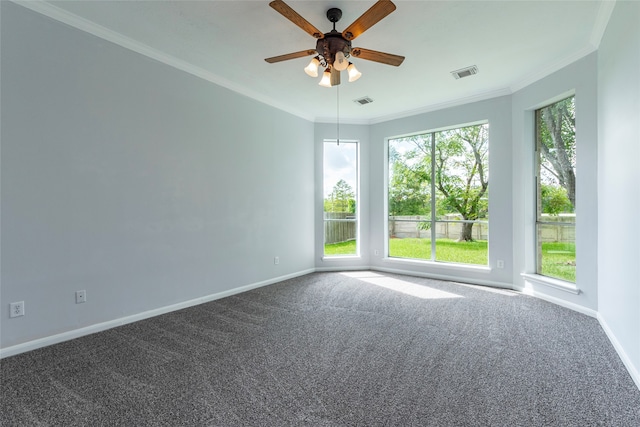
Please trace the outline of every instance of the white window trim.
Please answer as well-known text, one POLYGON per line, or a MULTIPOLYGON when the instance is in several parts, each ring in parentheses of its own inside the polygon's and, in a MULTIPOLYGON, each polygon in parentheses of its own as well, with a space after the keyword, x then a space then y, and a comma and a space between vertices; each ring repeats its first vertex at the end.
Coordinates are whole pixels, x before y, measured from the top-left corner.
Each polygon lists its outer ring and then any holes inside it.
POLYGON ((484 272, 489 273, 493 269, 486 265, 456 263, 452 262, 424 260, 418 259, 393 257, 388 256, 381 259, 383 262, 396 263, 426 267, 431 267, 462 271, 467 271, 484 272))
MULTIPOLYGON (((340 142, 345 143, 352 143, 356 145, 356 213, 356 254, 342 255, 328 255, 324 254, 324 241, 323 246, 321 261, 348 260, 357 260, 361 259, 361 235, 360 231, 361 223, 360 213, 361 193, 360 168, 360 140, 344 139, 323 139, 323 160, 324 158, 324 148, 326 143, 336 143, 340 142)), ((323 184, 324 182, 324 160, 323 162, 323 184)), ((324 193, 323 195, 323 207, 324 205, 324 193)), ((323 230, 324 228, 324 218, 323 220, 323 230)))
MULTIPOLYGON (((413 263, 417 265, 441 267, 460 270, 469 270, 489 272, 493 269, 490 266, 490 258, 488 257, 486 265, 451 263, 440 261, 426 260, 407 258, 397 258, 388 256, 389 252, 389 235, 388 222, 389 174, 389 143, 391 140, 423 134, 430 134, 438 132, 472 126, 487 125, 491 126, 488 119, 482 120, 428 130, 418 132, 414 132, 385 138, 384 153, 385 162, 384 175, 384 217, 384 234, 386 237, 384 241, 384 252, 386 256, 381 259, 385 262, 398 262, 410 264, 413 263)), ((437 222, 432 219, 430 222, 437 222)))
POLYGON ((577 295, 581 293, 580 289, 578 288, 576 284, 562 280, 549 277, 533 273, 521 273, 521 277, 526 281, 530 282, 535 285, 539 285, 556 289, 577 295))

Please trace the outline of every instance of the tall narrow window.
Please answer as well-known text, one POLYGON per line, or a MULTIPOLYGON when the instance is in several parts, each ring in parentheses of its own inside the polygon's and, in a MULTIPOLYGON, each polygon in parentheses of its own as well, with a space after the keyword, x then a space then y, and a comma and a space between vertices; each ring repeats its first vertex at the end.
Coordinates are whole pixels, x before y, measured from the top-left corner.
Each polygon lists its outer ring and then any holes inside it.
POLYGON ((324 256, 333 256, 358 255, 358 216, 357 211, 358 189, 358 144, 354 142, 346 142, 324 141, 323 181, 324 191, 324 256))
POLYGON ((576 201, 576 159, 575 114, 574 98, 570 97, 536 111, 537 190, 536 241, 537 262, 536 263, 537 273, 543 275, 575 283, 576 260, 575 233, 576 215, 575 211, 576 201))
POLYGON ((488 123, 389 140, 388 218, 389 239, 388 244, 389 257, 395 257, 468 264, 488 265, 488 148, 489 144, 488 123))

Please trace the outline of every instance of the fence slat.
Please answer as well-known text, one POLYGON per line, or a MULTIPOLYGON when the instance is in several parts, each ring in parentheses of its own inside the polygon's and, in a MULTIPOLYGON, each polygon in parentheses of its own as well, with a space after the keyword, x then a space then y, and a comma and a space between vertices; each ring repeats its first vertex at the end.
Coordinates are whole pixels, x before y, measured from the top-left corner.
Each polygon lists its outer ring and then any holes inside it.
POLYGON ((329 244, 343 242, 356 239, 356 222, 355 215, 351 213, 341 212, 324 212, 324 228, 325 244, 329 244))

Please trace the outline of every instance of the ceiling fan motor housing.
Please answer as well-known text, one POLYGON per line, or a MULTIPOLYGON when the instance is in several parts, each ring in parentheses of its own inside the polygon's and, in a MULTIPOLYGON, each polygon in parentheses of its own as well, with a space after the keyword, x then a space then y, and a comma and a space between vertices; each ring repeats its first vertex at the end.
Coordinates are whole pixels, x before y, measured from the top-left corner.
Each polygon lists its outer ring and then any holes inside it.
POLYGON ((351 52, 352 46, 351 42, 343 38, 342 34, 334 30, 324 34, 324 38, 317 41, 316 48, 316 52, 324 58, 328 65, 332 65, 335 59, 336 52, 342 51, 347 58, 351 52))

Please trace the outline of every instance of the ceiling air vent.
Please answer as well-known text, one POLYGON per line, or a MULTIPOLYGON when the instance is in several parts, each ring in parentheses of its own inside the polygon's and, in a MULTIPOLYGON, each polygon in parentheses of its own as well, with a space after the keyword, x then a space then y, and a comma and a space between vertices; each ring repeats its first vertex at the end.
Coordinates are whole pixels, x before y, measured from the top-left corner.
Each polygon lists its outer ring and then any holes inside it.
POLYGON ((364 98, 355 99, 354 102, 360 105, 364 105, 374 102, 372 101, 374 100, 369 97, 362 97, 364 98))
POLYGON ((455 79, 458 79, 466 77, 477 74, 478 70, 477 66, 473 65, 473 66, 466 67, 462 69, 456 70, 451 72, 455 79))

